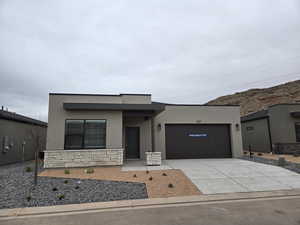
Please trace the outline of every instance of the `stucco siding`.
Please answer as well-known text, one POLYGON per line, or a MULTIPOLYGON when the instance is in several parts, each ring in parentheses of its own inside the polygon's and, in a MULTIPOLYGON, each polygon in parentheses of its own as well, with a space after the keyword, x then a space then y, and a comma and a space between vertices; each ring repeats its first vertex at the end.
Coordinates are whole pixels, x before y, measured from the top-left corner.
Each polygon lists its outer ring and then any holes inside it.
POLYGON ((249 145, 251 145, 251 147, 252 151, 261 152, 270 152, 271 150, 270 135, 269 137, 268 119, 266 118, 263 119, 255 120, 244 122, 242 124, 242 130, 243 146, 244 150, 249 150, 249 145))
POLYGON ((0 165, 8 164, 11 163, 20 162, 23 160, 23 156, 22 145, 25 140, 24 151, 24 160, 30 160, 34 159, 36 149, 43 151, 45 147, 46 143, 46 137, 47 127, 43 127, 14 121, 10 120, 0 119, 0 165), (6 153, 3 148, 5 144, 4 143, 5 136, 9 146, 10 146, 6 153), (38 145, 37 138, 39 138, 39 143, 38 145))
POLYGON ((269 110, 270 123, 271 135, 273 144, 278 143, 292 143, 296 142, 295 125, 296 122, 300 122, 300 118, 293 118, 290 114, 290 112, 299 111, 300 111, 300 105, 275 105, 277 106, 270 107, 269 110))
POLYGON ((47 143, 46 150, 64 150, 65 120, 68 119, 106 119, 106 148, 115 149, 122 148, 122 111, 67 111, 63 109, 63 103, 67 102, 84 103, 97 103, 101 102, 110 103, 121 103, 120 98, 113 96, 74 96, 54 95, 50 95, 49 100, 48 127, 47 139, 47 143))
POLYGON ((217 106, 192 106, 166 105, 165 111, 162 112, 155 117, 154 122, 155 146, 155 151, 159 151, 162 152, 162 158, 165 159, 166 157, 165 134, 165 124, 173 123, 192 124, 230 124, 231 146, 233 157, 238 157, 242 155, 242 140, 241 135, 240 112, 240 108, 232 106, 233 107, 225 106, 227 107, 217 106), (159 129, 159 123, 162 126, 159 129), (236 129, 236 123, 239 126, 236 129))
POLYGON ((124 94, 120 97, 122 98, 122 103, 127 104, 151 104, 151 95, 128 95, 124 94))

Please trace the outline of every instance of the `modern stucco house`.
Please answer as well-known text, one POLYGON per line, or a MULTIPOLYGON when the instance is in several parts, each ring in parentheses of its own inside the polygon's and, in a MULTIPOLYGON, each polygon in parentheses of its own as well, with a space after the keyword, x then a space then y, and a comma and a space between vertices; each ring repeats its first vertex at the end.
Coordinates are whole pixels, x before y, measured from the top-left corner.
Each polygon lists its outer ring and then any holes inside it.
POLYGON ((267 109, 259 111, 255 113, 250 114, 241 118, 242 126, 243 145, 245 150, 249 150, 250 145, 252 151, 263 152, 269 152, 274 151, 277 153, 291 153, 296 150, 300 150, 300 104, 277 104, 271 106, 267 109))
POLYGON ((242 153, 242 144, 239 106, 180 105, 176 104, 166 104, 152 101, 150 94, 122 94, 116 95, 82 94, 49 93, 49 102, 47 142, 45 153, 45 167, 75 167, 101 165, 121 165, 125 159, 145 159, 146 152, 161 152, 162 159, 239 157, 242 153))
POLYGON ((47 123, 37 120, 6 110, 2 107, 0 110, 0 165, 25 161, 34 159, 36 150, 44 150, 46 145, 46 141, 47 123))

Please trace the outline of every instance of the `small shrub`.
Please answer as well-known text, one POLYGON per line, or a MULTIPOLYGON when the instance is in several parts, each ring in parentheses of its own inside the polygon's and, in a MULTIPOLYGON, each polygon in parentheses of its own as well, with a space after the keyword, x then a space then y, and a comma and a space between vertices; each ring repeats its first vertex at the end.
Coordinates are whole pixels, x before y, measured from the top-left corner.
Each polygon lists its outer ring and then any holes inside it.
POLYGON ((149 174, 149 171, 147 169, 146 173, 149 174))
POLYGON ((75 189, 79 189, 79 186, 75 186, 75 189))
POLYGON ((64 172, 64 174, 70 174, 70 171, 67 169, 65 169, 64 172))
POLYGON ((174 188, 174 185, 171 183, 169 183, 168 187, 170 188, 174 188))
POLYGON ((55 191, 59 190, 55 187, 51 189, 53 190, 51 191, 55 191))
POLYGON ((136 178, 138 176, 135 174, 132 176, 136 178))
POLYGON ((85 173, 90 174, 94 173, 94 169, 92 168, 87 168, 86 170, 85 168, 85 173))
POLYGON ((64 194, 59 194, 58 197, 59 200, 61 200, 65 198, 64 194))
POLYGON ((67 184, 68 184, 68 180, 64 180, 64 183, 67 184))
POLYGON ((258 156, 263 156, 263 153, 257 153, 258 156))
POLYGON ((154 179, 153 178, 152 176, 150 177, 149 178, 150 181, 154 179))
POLYGON ((31 196, 27 196, 26 199, 28 201, 30 201, 31 200, 31 196))
POLYGON ((28 172, 32 172, 32 168, 30 167, 26 167, 25 171, 28 172))
POLYGON ((167 176, 167 174, 165 173, 163 173, 162 176, 167 176))

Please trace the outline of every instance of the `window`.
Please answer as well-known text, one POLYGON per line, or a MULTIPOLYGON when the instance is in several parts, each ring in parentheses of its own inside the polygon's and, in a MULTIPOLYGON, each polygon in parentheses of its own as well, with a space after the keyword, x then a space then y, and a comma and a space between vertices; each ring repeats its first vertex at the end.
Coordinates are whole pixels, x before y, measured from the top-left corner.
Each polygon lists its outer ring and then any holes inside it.
POLYGON ((106 146, 106 120, 66 120, 65 135, 65 149, 79 149, 100 148, 105 148, 106 146))
POLYGON ((247 132, 248 131, 250 131, 254 130, 254 127, 253 126, 250 126, 246 127, 247 132))
POLYGON ((296 142, 300 142, 300 123, 295 123, 295 128, 296 138, 296 142))

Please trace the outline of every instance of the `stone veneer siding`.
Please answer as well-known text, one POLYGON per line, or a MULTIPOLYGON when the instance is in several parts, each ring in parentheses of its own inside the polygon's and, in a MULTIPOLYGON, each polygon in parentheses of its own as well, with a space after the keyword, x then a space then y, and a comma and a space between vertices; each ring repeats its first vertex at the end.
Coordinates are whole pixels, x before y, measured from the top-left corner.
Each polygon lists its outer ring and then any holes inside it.
POLYGON ((44 168, 57 168, 78 167, 101 166, 106 166, 115 165, 115 166, 123 164, 123 149, 86 149, 82 150, 61 150, 45 151, 44 168))
POLYGON ((161 152, 146 152, 146 164, 149 165, 161 165, 161 152))

